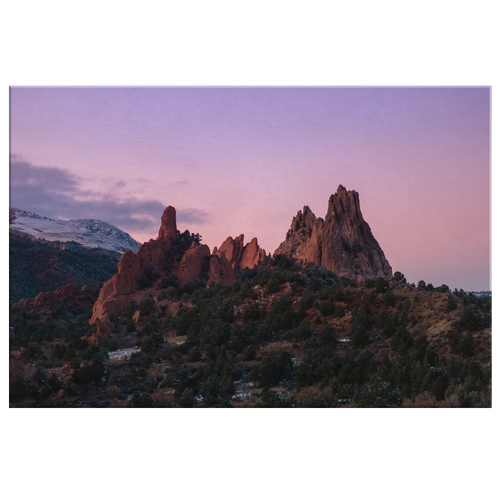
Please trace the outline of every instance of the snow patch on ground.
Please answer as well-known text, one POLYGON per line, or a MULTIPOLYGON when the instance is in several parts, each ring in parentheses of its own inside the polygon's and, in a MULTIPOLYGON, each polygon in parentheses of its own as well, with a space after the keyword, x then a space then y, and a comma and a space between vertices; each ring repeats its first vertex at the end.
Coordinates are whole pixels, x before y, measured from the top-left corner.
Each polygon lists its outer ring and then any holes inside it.
POLYGON ((140 352, 140 348, 138 347, 131 347, 127 348, 121 349, 115 351, 109 352, 109 360, 111 361, 122 360, 120 359, 130 358, 130 357, 133 353, 140 352))

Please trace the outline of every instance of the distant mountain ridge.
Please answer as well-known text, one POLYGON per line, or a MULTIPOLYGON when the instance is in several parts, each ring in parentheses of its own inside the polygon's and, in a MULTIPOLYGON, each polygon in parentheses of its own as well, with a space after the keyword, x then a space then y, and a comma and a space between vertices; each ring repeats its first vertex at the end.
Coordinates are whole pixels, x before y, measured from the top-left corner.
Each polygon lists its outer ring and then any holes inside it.
POLYGON ((15 208, 9 208, 10 229, 37 238, 43 239, 47 241, 74 242, 88 248, 96 248, 123 253, 130 250, 135 253, 141 245, 127 233, 110 224, 99 220, 89 219, 79 219, 66 221, 53 219, 15 208))

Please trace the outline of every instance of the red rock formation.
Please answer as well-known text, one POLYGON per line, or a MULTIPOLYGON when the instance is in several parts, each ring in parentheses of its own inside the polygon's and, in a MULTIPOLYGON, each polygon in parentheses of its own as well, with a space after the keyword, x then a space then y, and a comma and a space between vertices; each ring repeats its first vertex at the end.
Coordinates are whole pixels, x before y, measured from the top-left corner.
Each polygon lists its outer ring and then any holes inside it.
POLYGON ((257 242, 257 238, 253 238, 250 243, 244 246, 244 235, 242 234, 234 239, 232 237, 228 237, 223 243, 219 249, 214 248, 213 254, 220 258, 224 257, 234 271, 238 271, 247 267, 252 268, 262 262, 266 256, 265 250, 260 248, 257 242))
POLYGON ((257 238, 253 238, 244 248, 240 263, 240 269, 244 269, 247 267, 251 269, 256 265, 258 265, 262 263, 266 256, 266 251, 258 246, 257 238))
POLYGON ((238 279, 231 265, 228 261, 224 256, 220 257, 214 254, 210 260, 210 264, 208 276, 208 282, 214 282, 228 284, 232 284, 238 279))
POLYGON ((176 221, 176 212, 174 207, 170 206, 165 209, 162 215, 160 228, 159 230, 158 239, 166 242, 171 246, 175 240, 177 232, 176 221))
POLYGON ((337 193, 330 197, 327 213, 325 220, 316 217, 307 206, 295 216, 285 239, 273 255, 286 255, 304 262, 313 262, 330 270, 339 275, 360 281, 370 278, 383 277, 387 279, 392 278, 392 270, 382 250, 373 235, 369 226, 364 220, 360 209, 358 192, 354 191, 347 191, 343 186, 339 186, 337 193))
POLYGON ((244 235, 242 234, 235 238, 229 237, 224 241, 220 248, 216 251, 215 255, 219 257, 224 256, 229 263, 233 270, 238 270, 241 259, 243 253, 243 249, 244 235))
POLYGON ((178 278, 181 285, 198 278, 203 270, 204 259, 210 255, 210 251, 208 245, 197 245, 194 241, 188 250, 184 254, 181 260, 177 273, 178 278))
MULTIPOLYGON (((172 207, 167 207, 162 215, 158 238, 143 244, 138 250, 136 254, 130 251, 125 252, 120 259, 118 265, 118 272, 109 280, 103 286, 94 307, 90 323, 94 325, 99 318, 104 323, 110 314, 118 314, 130 300, 129 294, 137 289, 139 280, 149 266, 155 267, 158 272, 163 269, 163 265, 170 255, 171 249, 177 233, 176 224, 176 210, 172 207)), ((98 327, 99 332, 105 333, 106 327, 101 323, 98 327)))

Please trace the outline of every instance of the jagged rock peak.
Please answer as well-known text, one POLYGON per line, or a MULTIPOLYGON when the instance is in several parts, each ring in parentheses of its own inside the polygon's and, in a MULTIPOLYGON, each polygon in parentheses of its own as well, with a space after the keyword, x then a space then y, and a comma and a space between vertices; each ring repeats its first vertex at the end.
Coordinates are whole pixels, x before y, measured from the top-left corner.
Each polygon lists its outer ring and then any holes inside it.
POLYGON ((349 213, 352 218, 357 218, 361 220, 363 219, 360 208, 359 195, 357 191, 348 191, 340 184, 336 193, 331 195, 329 201, 328 205, 327 218, 335 214, 342 214, 349 213))
POLYGON ((340 275, 355 279, 359 281, 380 276, 387 278, 392 278, 392 270, 369 226, 364 220, 361 212, 358 193, 354 191, 348 191, 340 184, 336 193, 330 196, 325 220, 316 217, 308 206, 304 206, 303 211, 299 211, 292 221, 292 225, 285 239, 273 255, 283 254, 304 262, 314 262, 340 275))
POLYGON ((244 235, 242 234, 236 238, 228 237, 219 248, 215 247, 213 253, 213 254, 220 258, 224 257, 228 262, 233 271, 237 271, 246 267, 252 268, 262 262, 266 256, 265 250, 260 248, 257 241, 257 238, 253 238, 248 244, 244 245, 244 235))

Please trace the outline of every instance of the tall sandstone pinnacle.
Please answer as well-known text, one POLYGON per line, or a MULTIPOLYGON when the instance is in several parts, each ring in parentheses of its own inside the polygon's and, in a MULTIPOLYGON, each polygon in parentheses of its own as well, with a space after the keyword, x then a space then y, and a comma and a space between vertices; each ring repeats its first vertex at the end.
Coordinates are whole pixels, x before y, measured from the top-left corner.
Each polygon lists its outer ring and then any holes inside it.
POLYGON ((256 237, 244 247, 244 234, 235 239, 228 237, 219 250, 215 249, 212 256, 208 246, 193 242, 189 248, 180 255, 175 253, 177 236, 176 213, 174 207, 168 206, 163 213, 158 237, 141 245, 135 254, 130 251, 124 253, 118 263, 118 271, 111 279, 104 283, 94 307, 90 323, 97 325, 98 333, 96 338, 107 334, 113 331, 113 326, 108 319, 110 315, 119 314, 132 299, 139 301, 146 294, 158 295, 160 290, 154 287, 143 290, 139 284, 141 279, 149 268, 154 268, 160 278, 168 278, 175 274, 180 285, 198 279, 206 271, 208 283, 213 282, 228 284, 234 283, 239 277, 238 271, 247 267, 252 268, 266 257, 265 251, 258 246, 256 237))
POLYGON ((118 263, 118 272, 109 280, 104 283, 93 309, 93 313, 89 323, 96 323, 99 330, 107 330, 105 323, 109 315, 119 313, 130 300, 130 294, 138 288, 138 282, 148 267, 153 266, 158 270, 162 269, 169 256, 177 234, 176 219, 176 212, 174 207, 168 206, 162 215, 158 238, 152 239, 140 246, 135 254, 131 251, 124 252, 118 263))
POLYGON ((307 205, 294 217, 286 238, 273 255, 284 255, 304 262, 313 262, 334 272, 338 275, 361 281, 371 278, 382 277, 388 279, 392 278, 392 269, 381 248, 375 239, 368 224, 364 220, 360 210, 359 197, 357 191, 348 191, 340 184, 336 194, 331 195, 325 220, 316 217, 307 205))

